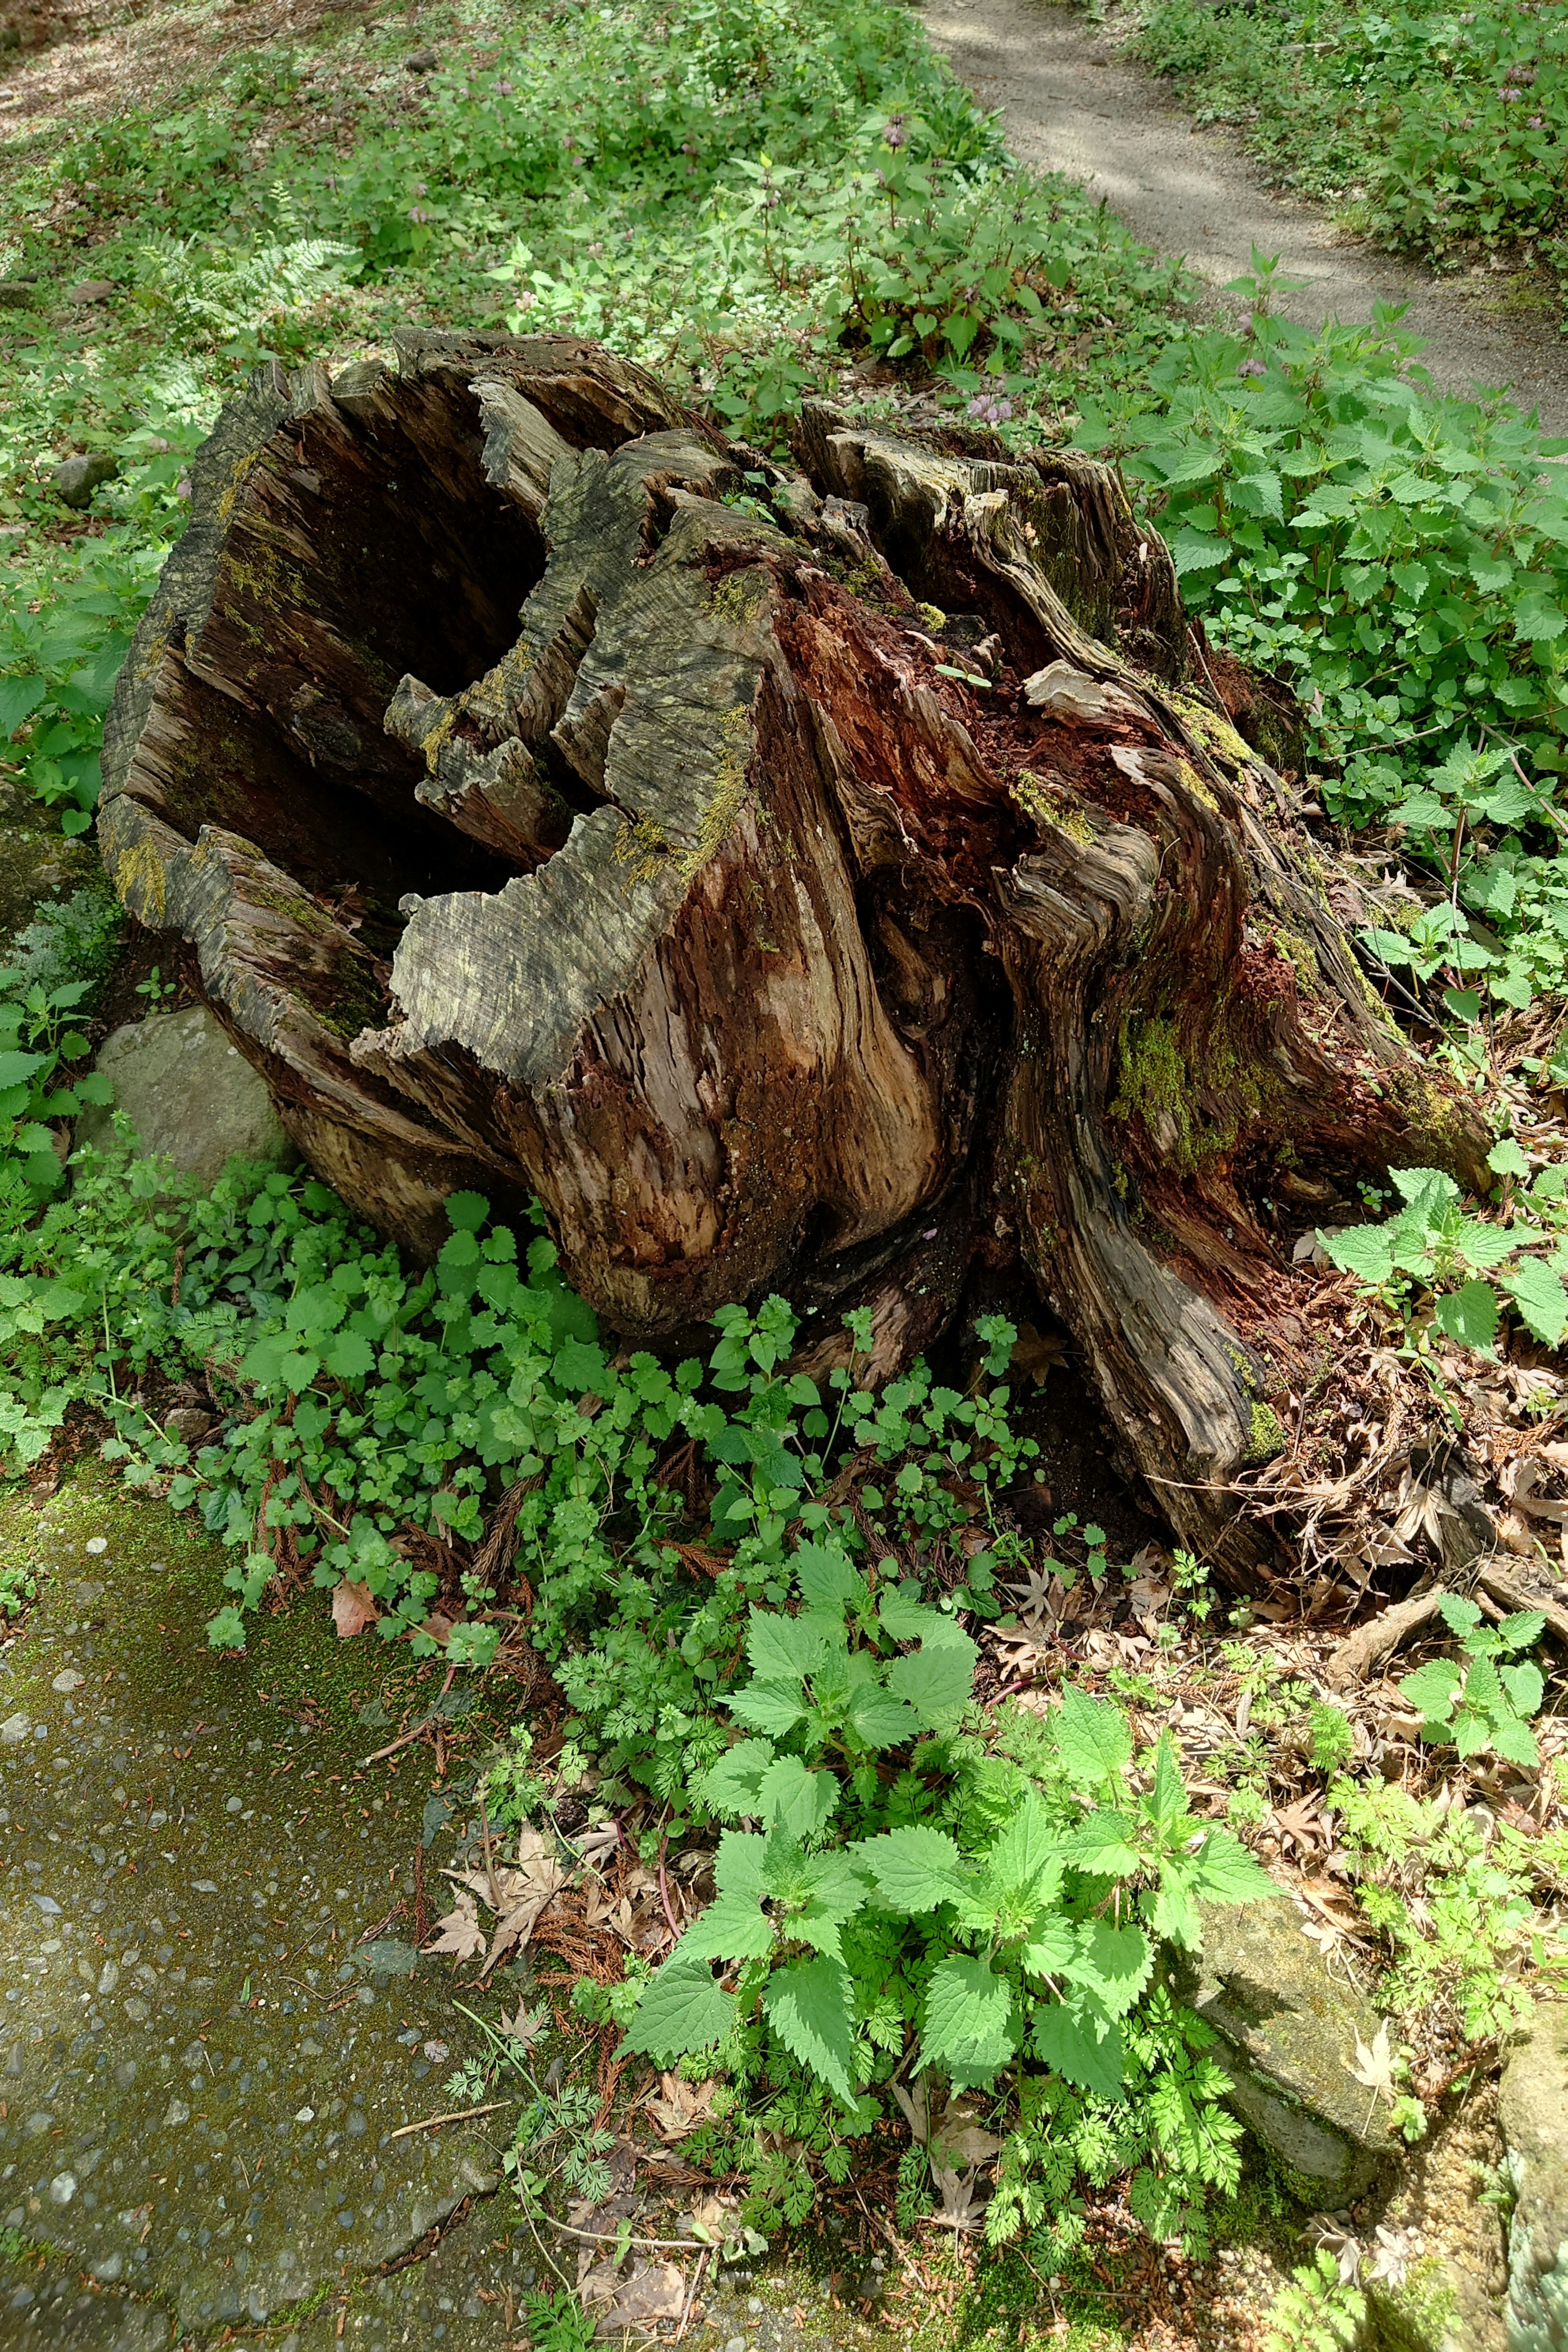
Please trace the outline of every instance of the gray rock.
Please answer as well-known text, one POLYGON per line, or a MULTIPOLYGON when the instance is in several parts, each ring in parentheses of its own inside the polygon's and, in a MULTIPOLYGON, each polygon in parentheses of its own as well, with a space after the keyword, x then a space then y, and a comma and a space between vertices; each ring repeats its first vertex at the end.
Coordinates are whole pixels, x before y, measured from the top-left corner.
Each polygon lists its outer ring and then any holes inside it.
POLYGON ((1500 2115, 1515 2203, 1510 2229, 1508 2317, 1510 2352, 1563 2352, 1568 2346, 1568 2003, 1538 2003, 1532 2027, 1508 2056, 1501 2083, 1500 2115))
MULTIPOLYGON (((276 1166, 290 1165, 299 1157, 277 1118, 265 1086, 204 1005, 156 1015, 113 1031, 100 1052, 97 1067, 113 1082, 116 1108, 127 1113, 144 1150, 167 1156, 179 1167, 210 1183, 236 1155, 276 1166)), ((94 1108, 84 1112, 77 1122, 76 1144, 112 1150, 114 1138, 111 1111, 94 1108)))
POLYGON ((171 2321, 166 2313, 151 2303, 134 2301, 124 2295, 84 2289, 77 2269, 51 2266, 41 2271, 32 2263, 26 2267, 0 2264, 0 2336, 9 2352, 161 2352, 170 2343, 171 2321))
POLYGON ((115 478, 119 471, 119 461, 111 455, 100 452, 72 457, 56 467, 53 478, 58 495, 66 505, 74 509, 84 509, 89 504, 95 489, 103 482, 115 478))
POLYGON ((68 289, 64 298, 67 303, 74 307, 87 307, 105 301, 113 297, 119 289, 113 281, 100 278, 80 281, 68 289))
POLYGON ((1221 2037, 1215 2054, 1232 2076, 1231 2105, 1286 2169, 1298 2193, 1318 2210, 1338 2210, 1363 2192, 1393 2154, 1375 2095, 1354 2078, 1356 2040, 1370 2047, 1380 2021, 1352 1982, 1330 1969, 1317 1947, 1302 1933, 1303 1918, 1294 1901, 1284 1894, 1269 1901, 1243 1906, 1205 1906, 1201 1954, 1181 1956, 1175 1990, 1221 2037))

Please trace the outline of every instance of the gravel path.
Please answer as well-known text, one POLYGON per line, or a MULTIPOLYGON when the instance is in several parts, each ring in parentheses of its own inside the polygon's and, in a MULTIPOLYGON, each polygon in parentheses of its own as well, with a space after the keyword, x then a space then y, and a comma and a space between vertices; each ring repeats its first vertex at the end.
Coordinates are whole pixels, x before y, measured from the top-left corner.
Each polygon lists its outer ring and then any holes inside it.
POLYGON ((1137 66, 1079 10, 1032 0, 927 0, 922 12, 931 38, 984 105, 1002 109, 1012 150, 1027 162, 1078 179, 1110 205, 1142 241, 1164 252, 1184 255, 1195 271, 1216 287, 1248 269, 1252 245, 1282 256, 1289 275, 1309 280, 1304 291, 1279 302, 1280 311, 1305 323, 1369 319, 1375 300, 1409 304, 1405 325, 1426 340, 1426 363, 1439 387, 1458 392, 1504 385, 1552 432, 1568 435, 1568 352, 1552 311, 1526 310, 1506 280, 1488 270, 1444 279, 1341 233, 1321 211, 1265 188, 1234 136, 1195 125, 1178 109, 1168 87, 1137 66))

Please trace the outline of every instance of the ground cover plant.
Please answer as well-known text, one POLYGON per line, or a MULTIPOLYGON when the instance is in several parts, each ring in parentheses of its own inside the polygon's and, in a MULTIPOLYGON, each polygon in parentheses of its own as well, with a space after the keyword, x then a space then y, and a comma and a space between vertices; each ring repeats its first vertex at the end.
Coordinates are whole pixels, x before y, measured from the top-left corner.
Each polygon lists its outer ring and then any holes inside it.
MULTIPOLYGON (((1396 2043, 1378 2100, 1406 2138, 1474 2075, 1552 1970, 1567 1867, 1561 1696, 1541 1626, 1489 1633, 1458 1597, 1405 1690, 1330 1687, 1320 1623, 1272 1622, 1210 1591, 1205 1563, 1148 1547, 1140 1567, 1067 1511, 1031 1538, 1016 1505, 1035 1482, 1011 1326, 996 1317, 873 1396, 854 1327, 841 1371, 812 1382, 788 1368, 797 1322, 785 1301, 734 1311, 686 1362, 612 1355, 537 1231, 507 1232, 463 1195, 435 1266, 410 1268, 310 1180, 237 1171, 202 1196, 147 1161, 81 1163, 63 1201, 58 1151, 113 917, 98 899, 15 944, 0 990, 0 1438, 13 1475, 47 1475, 85 1439, 216 1533, 231 1560, 214 1642, 237 1646, 256 1610, 300 1595, 353 1633, 479 1673, 524 1621, 548 1693, 486 1775, 441 1945, 480 1979, 537 1931, 577 1979, 514 2020, 454 2105, 517 2088, 512 2180, 531 2213, 607 2179, 604 2091, 617 2055, 657 2070, 674 2145, 738 2190, 710 2232, 744 2251, 877 2164, 901 2230, 964 2221, 1052 2277, 1081 2278, 1088 2211, 1112 2183, 1143 2231, 1201 2245, 1239 2180, 1239 2142, 1203 2031, 1163 1983, 1200 1898, 1257 1895, 1256 1852, 1315 1896, 1318 1933, 1374 1977, 1396 2043), (551 2025, 574 2054, 564 2084, 529 2054, 551 2025), (634 1947, 605 1923, 623 1903, 653 1934, 634 1947)), ((555 9, 325 35, 226 65, 209 84, 15 158, 7 268, 107 277, 121 293, 84 331, 32 293, 0 423, 0 500, 18 525, 0 696, 10 762, 71 832, 89 822, 101 716, 132 624, 183 519, 184 467, 223 392, 263 357, 356 356, 395 320, 581 328, 668 372, 731 425, 774 445, 805 389, 1104 451, 1167 538, 1210 639, 1297 685, 1322 806, 1409 868, 1364 931, 1370 970, 1473 1070, 1499 1118, 1495 1198, 1468 1206, 1431 1171, 1324 1237, 1376 1361, 1396 1352, 1458 1423, 1509 1372, 1497 1459, 1556 1431, 1565 1315, 1560 1171, 1500 1130, 1532 1092, 1550 1107, 1568 909, 1562 824, 1564 509, 1540 484, 1540 437, 1504 409, 1433 400, 1393 321, 1311 338, 1271 323, 1261 262, 1246 332, 1188 327, 1181 283, 1075 190, 1025 175, 898 10, 728 0, 686 14, 679 44, 654 8, 555 9), (72 447, 119 460, 85 521, 65 518, 49 470, 72 447), (1512 1061, 1488 1058, 1507 1015, 1535 1022, 1512 1061)), ((1390 1554, 1334 1553, 1315 1522, 1301 1580, 1320 1619, 1363 1603, 1390 1554)), ((1279 2342, 1347 2340, 1355 2290, 1315 2264, 1277 2315, 1279 2342)), ((1356 1443, 1373 1375, 1332 1349, 1321 1349, 1356 1443)), ((1380 1539, 1410 1505, 1391 1410, 1380 1539)), ((537 2310, 541 2340, 584 2341, 574 2305, 537 2310)), ((0 1577, 0 1612, 26 1607, 28 1579, 0 1577)), ((1289 1462, 1318 1444, 1308 1397, 1289 1462)))
POLYGON ((1568 215, 1562 167, 1568 136, 1568 31, 1553 5, 1489 0, 1461 9, 1446 0, 1400 0, 1400 5, 1331 9, 1310 4, 1205 8, 1193 0, 1152 0, 1136 10, 1138 52, 1157 70, 1175 78, 1200 121, 1237 122, 1266 168, 1288 187, 1336 207, 1353 227, 1444 265, 1500 250, 1560 274, 1568 261, 1568 215))

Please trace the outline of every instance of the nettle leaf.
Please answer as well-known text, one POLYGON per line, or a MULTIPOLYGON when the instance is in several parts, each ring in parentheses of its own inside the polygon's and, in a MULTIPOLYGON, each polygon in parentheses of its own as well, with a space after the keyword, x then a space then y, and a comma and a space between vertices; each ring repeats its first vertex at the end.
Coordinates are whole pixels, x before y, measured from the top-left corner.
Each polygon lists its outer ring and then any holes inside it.
POLYGON ((1500 1758, 1528 1769, 1539 1766, 1540 1755, 1536 1741, 1524 1723, 1511 1715, 1501 1715, 1495 1719, 1491 1727, 1490 1745, 1500 1758))
POLYGON ((826 1662, 835 1648, 842 1649, 844 1642, 842 1624, 810 1614, 794 1617, 752 1607, 745 1642, 748 1658, 758 1680, 774 1685, 805 1679, 826 1662))
POLYGON ((860 1843, 851 1851, 872 1873, 882 1906, 915 1916, 933 1909, 942 1903, 958 1900, 963 1890, 963 1867, 958 1848, 950 1835, 923 1825, 908 1825, 860 1843))
POLYGON ((1541 1706, 1544 1694, 1544 1681, 1539 1668, 1531 1661, 1502 1668, 1500 1676, 1509 1702, 1516 1714, 1524 1718, 1531 1717, 1541 1706))
POLYGON ((1363 1225, 1321 1234, 1319 1237, 1331 1263, 1369 1283, 1383 1285, 1392 1278, 1394 1264, 1394 1240, 1390 1227, 1363 1225))
POLYGON ((1080 1925, 1076 1931, 1077 1949, 1068 1971, 1074 1981, 1087 1985, 1113 2016, 1123 2016, 1132 2008, 1152 1974, 1154 1953, 1150 1938, 1135 1925, 1115 1926, 1102 1919, 1080 1925))
POLYGON ((858 1740, 868 1749, 879 1750, 901 1746, 916 1738, 924 1727, 921 1717, 901 1700, 891 1696, 878 1684, 867 1682, 851 1692, 847 1703, 845 1720, 858 1740))
POLYGON ((1121 2096, 1125 2062, 1121 2029, 1113 2024, 1099 2037, 1061 2003, 1052 2003, 1036 2014, 1032 2037, 1035 2048, 1043 2062, 1069 2083, 1100 2097, 1113 2098, 1121 2096))
POLYGON ((841 1548, 834 1544, 803 1541, 798 1545, 792 1563, 802 1601, 807 1611, 843 1613, 847 1608, 862 1606, 868 1597, 867 1583, 841 1548))
POLYGON ((1456 1666, 1449 1661, 1432 1661, 1401 1681, 1398 1686, 1402 1696, 1419 1710, 1426 1722, 1446 1722, 1460 1684, 1460 1675, 1456 1666))
POLYGON ((785 2048, 848 2105, 854 2105, 852 1983, 847 1970, 839 1960, 823 1956, 775 1969, 763 1992, 761 2002, 772 2028, 785 2048))
POLYGON ((1133 1825, 1129 1817, 1106 1811, 1095 1811, 1067 1832, 1060 1844, 1061 1856, 1068 1865, 1090 1875, 1110 1878, 1130 1876, 1140 1868, 1141 1857, 1131 1840, 1133 1825))
POLYGON ((1520 1260, 1500 1276, 1528 1329, 1543 1346, 1557 1347, 1568 1330, 1568 1290, 1549 1265, 1536 1257, 1520 1260))
POLYGON ((752 1895, 760 1901, 765 1892, 772 1892, 766 1882, 768 1839, 760 1833, 726 1831, 721 1833, 715 1861, 715 1883, 721 1893, 735 1892, 752 1895))
POLYGON ((893 1661, 886 1672, 886 1686, 893 1696, 905 1702, 928 1727, 941 1729, 961 1715, 971 1700, 978 1653, 975 1643, 960 1629, 954 1629, 954 1637, 923 1644, 918 1652, 893 1661))
POLYGON ((1438 1297, 1434 1303, 1434 1320, 1445 1334, 1462 1345, 1479 1351, 1489 1350, 1495 1342, 1500 1315, 1497 1295, 1491 1284, 1477 1279, 1466 1283, 1459 1289, 1438 1297))
POLYGON ((1144 1896, 1145 1913, 1158 1935, 1192 1951, 1201 1943, 1201 1921, 1195 1900, 1191 1866, 1165 1863, 1161 1865, 1158 1886, 1152 1902, 1144 1896))
POLYGON ((1017 1948, 1019 1960, 1027 1973, 1037 1978, 1050 1978, 1061 1973, 1073 1974, 1078 1955, 1077 1935, 1071 1922, 1060 1916, 1047 1912, 1032 1923, 1017 1948))
POLYGON ((681 1962, 684 1937, 675 1952, 657 1972, 643 1993, 623 2046, 631 2052, 647 2055, 663 2065, 716 2044, 730 2032, 735 2018, 735 1998, 720 1988, 704 1964, 681 1962))
POLYGON ((939 1963, 927 1986, 921 2065, 945 2065, 956 2088, 984 2087, 1013 2056, 1016 2047, 1010 1986, 979 1958, 952 1957, 939 1963))
POLYGON ((1004 1895, 1024 1904, 1038 1904, 1055 1894, 1062 1868, 1062 1850, 1037 1794, 1029 1789, 1014 1817, 994 1843, 985 1858, 986 1874, 1004 1895))
POLYGON ((693 1793, 720 1817, 758 1813, 761 1810, 760 1792, 763 1777, 774 1759, 775 1751, 771 1742, 760 1738, 737 1741, 695 1782, 693 1793))
POLYGON ((1181 1768, 1168 1727, 1162 1731, 1156 1745, 1154 1775, 1148 1794, 1141 1801, 1140 1811, 1165 1832, 1187 1818, 1185 1792, 1181 1768))
POLYGON ((779 1738, 806 1718, 808 1712, 798 1682, 792 1684, 754 1682, 730 1696, 724 1703, 736 1720, 750 1728, 779 1738))
POLYGON ((1054 1724, 1058 1751, 1063 1769, 1076 1788, 1099 1788, 1109 1780, 1121 1780, 1131 1765, 1133 1752, 1131 1734, 1124 1716, 1111 1702, 1098 1700, 1071 1685, 1066 1685, 1054 1724))
POLYGON ((839 1801, 840 1789, 831 1771, 811 1769, 795 1757, 784 1757, 772 1763, 761 1776, 755 1810, 764 1820, 780 1827, 791 1837, 803 1842, 820 1833, 839 1801))
POLYGON ((1542 1637, 1545 1624, 1544 1615, 1541 1612, 1525 1611, 1512 1613, 1500 1622, 1495 1629, 1497 1638, 1504 1648, 1510 1651, 1530 1647, 1542 1637))
POLYGON ((1232 1833, 1218 1828, 1210 1830, 1190 1863, 1194 1889, 1201 1898, 1222 1904, 1242 1904, 1266 1899, 1279 1891, 1272 1878, 1232 1833))
POLYGON ((776 1940, 773 1924, 762 1911, 757 1896, 748 1891, 722 1892, 685 1930, 676 1949, 683 1961, 761 1958, 771 1952, 776 1940))

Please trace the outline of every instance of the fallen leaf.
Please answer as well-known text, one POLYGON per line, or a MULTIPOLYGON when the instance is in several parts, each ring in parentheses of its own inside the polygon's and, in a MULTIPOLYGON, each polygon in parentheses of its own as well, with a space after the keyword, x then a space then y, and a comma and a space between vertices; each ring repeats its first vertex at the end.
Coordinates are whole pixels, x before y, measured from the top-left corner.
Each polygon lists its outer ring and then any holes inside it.
POLYGON ((500 2021, 500 2030, 522 2049, 528 2048, 549 2023, 549 2011, 542 2005, 538 2011, 530 2012, 520 1997, 516 2013, 509 2019, 503 2009, 500 2021))
POLYGON ((646 2103, 664 2139, 669 2142, 682 2137, 710 2118, 716 2085, 712 2081, 696 2086, 668 2072, 661 2075, 659 2096, 649 2095, 646 2103))
POLYGON ((472 1895, 458 1893, 454 1909, 437 1922, 437 1937, 423 1948, 431 1953, 450 1952, 460 1960, 469 1958, 484 1948, 486 1937, 479 1923, 477 1904, 472 1895))
POLYGON ((353 1638, 378 1621, 380 1612, 366 1586, 343 1578, 334 1589, 331 1597, 331 1612, 338 1637, 342 1639, 353 1638))
POLYGON ((596 2334, 603 2337, 614 2336, 626 2327, 637 2327, 652 2334, 661 2319, 679 2320, 684 2313, 687 2291, 685 2279, 679 2268, 671 2263, 641 2262, 620 2288, 598 2324, 596 2334))

